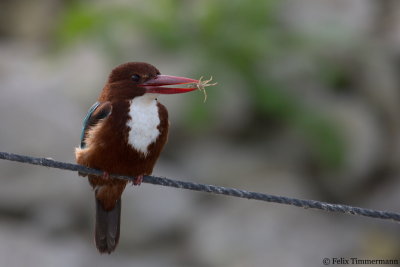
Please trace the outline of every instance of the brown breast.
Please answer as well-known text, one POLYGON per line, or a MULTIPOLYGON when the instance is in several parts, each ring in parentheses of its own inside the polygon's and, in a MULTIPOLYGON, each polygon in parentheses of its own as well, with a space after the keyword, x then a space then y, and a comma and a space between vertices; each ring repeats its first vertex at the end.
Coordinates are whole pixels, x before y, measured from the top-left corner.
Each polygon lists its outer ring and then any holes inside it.
POLYGON ((111 173, 133 176, 143 175, 147 175, 151 174, 154 166, 167 140, 168 132, 168 114, 166 108, 161 104, 157 102, 158 111, 160 122, 157 127, 159 134, 155 142, 149 145, 147 154, 136 150, 128 141, 130 129, 127 125, 128 120, 135 120, 135 118, 130 118, 129 114, 130 106, 130 101, 119 101, 112 103, 112 112, 110 116, 89 130, 87 141, 87 148, 77 151, 77 162, 84 165, 111 173))

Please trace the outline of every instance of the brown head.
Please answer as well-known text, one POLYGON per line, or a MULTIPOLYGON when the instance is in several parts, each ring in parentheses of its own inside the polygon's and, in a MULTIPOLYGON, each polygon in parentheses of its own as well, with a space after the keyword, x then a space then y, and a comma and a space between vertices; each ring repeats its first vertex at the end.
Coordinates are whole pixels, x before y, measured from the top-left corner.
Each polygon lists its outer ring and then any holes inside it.
POLYGON ((107 101, 128 100, 138 96, 141 96, 147 93, 172 94, 189 92, 197 89, 196 84, 200 81, 183 77, 179 77, 166 75, 161 75, 159 70, 150 64, 142 62, 130 62, 120 65, 113 69, 109 76, 108 80, 99 98, 99 102, 107 101), (169 87, 172 85, 184 85, 186 84, 193 84, 189 87, 169 87))

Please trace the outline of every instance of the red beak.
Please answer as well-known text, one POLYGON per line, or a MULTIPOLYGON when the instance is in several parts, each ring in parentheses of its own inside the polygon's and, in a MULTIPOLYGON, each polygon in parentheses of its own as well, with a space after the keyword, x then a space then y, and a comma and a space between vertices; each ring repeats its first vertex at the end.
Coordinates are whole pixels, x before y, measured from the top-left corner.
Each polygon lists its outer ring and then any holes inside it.
POLYGON ((183 77, 172 76, 166 75, 158 75, 153 79, 149 80, 143 83, 138 86, 145 88, 147 93, 171 94, 183 93, 192 91, 198 89, 197 85, 200 81, 183 77), (163 87, 166 86, 170 86, 172 85, 188 85, 183 87, 163 87))

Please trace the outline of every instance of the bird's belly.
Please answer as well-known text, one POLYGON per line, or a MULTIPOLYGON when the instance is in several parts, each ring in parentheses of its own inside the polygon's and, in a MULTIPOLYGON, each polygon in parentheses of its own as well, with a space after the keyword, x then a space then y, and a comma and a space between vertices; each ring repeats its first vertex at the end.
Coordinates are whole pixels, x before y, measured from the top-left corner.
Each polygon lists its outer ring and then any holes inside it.
POLYGON ((158 128, 160 121, 157 103, 156 99, 148 99, 148 96, 135 97, 132 101, 131 100, 129 114, 130 118, 127 122, 127 127, 129 128, 128 143, 132 147, 139 152, 144 154, 146 156, 148 153, 148 149, 149 145, 155 142, 160 134, 160 132, 158 128))

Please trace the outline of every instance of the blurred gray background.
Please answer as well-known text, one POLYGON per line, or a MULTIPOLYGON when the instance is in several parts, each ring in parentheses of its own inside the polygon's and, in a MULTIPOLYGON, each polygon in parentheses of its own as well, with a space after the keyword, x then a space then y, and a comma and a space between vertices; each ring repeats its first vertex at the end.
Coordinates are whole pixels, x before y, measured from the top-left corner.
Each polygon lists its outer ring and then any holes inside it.
MULTIPOLYGON (((169 142, 154 171, 155 175, 300 198, 315 199, 384 210, 399 211, 400 193, 399 171, 400 151, 400 2, 395 0, 255 0, 183 1, 173 0, 133 1, 1 0, 0 8, 0 150, 74 163, 74 148, 79 142, 82 119, 99 94, 110 70, 116 65, 129 61, 146 61, 158 67, 162 73, 196 78, 213 76, 218 85, 207 89, 209 99, 204 104, 201 92, 160 97, 160 101, 169 108, 171 125, 169 142)), ((122 225, 120 245, 112 255, 99 255, 93 243, 94 197, 87 180, 71 172, 0 161, 0 266, 155 266, 321 266, 324 257, 355 257, 367 259, 400 259, 400 225, 391 222, 311 210, 148 185, 127 188, 123 196, 122 225)))

